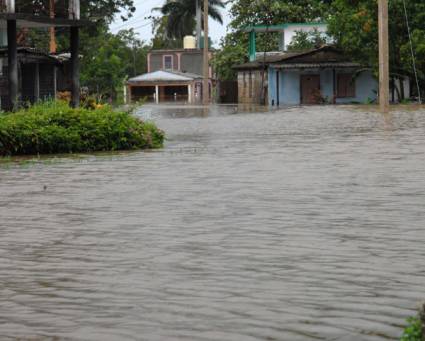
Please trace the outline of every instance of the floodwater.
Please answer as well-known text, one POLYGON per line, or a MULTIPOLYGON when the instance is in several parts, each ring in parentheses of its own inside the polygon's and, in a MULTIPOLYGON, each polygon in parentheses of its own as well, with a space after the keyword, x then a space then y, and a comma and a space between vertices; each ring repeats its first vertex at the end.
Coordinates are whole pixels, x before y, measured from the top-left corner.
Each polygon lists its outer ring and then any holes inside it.
POLYGON ((407 317, 414 314, 418 303, 425 298, 425 110, 399 109, 386 117, 367 107, 318 107, 290 108, 272 112, 238 110, 231 106, 213 108, 208 112, 201 108, 146 106, 138 114, 153 120, 167 132, 168 140, 164 149, 159 151, 88 155, 75 158, 58 157, 18 163, 13 159, 0 165, 0 338, 103 340, 397 340, 407 317))

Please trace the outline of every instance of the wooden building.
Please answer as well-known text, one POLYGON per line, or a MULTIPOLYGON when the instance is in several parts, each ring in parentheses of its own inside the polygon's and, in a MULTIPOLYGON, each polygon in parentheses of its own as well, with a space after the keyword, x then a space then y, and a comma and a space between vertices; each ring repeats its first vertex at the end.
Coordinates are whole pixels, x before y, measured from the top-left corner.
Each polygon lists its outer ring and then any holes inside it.
MULTIPOLYGON (((44 58, 43 63, 33 63, 33 67, 28 65, 32 63, 23 64, 19 72, 19 56, 17 44, 17 29, 24 28, 60 27, 69 28, 70 34, 70 69, 71 79, 70 84, 72 96, 71 104, 74 106, 79 106, 80 96, 79 69, 79 28, 83 23, 80 19, 80 0, 56 0, 55 3, 59 10, 55 17, 51 17, 48 10, 50 2, 49 0, 41 0, 34 4, 29 5, 27 0, 0 0, 0 29, 7 30, 7 83, 2 88, 1 96, 7 99, 7 103, 3 104, 4 108, 8 110, 12 110, 18 107, 20 103, 24 98, 19 96, 35 97, 43 86, 44 77, 53 79, 46 70, 51 67, 51 63, 56 64, 49 58, 44 58), (33 83, 32 77, 39 78, 42 82, 34 89, 27 87, 26 82, 20 83, 20 71, 21 73, 21 80, 29 78, 30 83, 33 83), (47 72, 40 72, 40 65, 42 70, 47 72), (36 72, 34 68, 38 68, 38 74, 36 72), (20 84, 27 88, 20 88, 20 84)), ((38 56, 40 62, 42 57, 38 56)), ((31 58, 36 57, 34 54, 31 58)), ((26 57, 30 57, 27 53, 26 57)))
MULTIPOLYGON (((18 71, 18 97, 20 102, 25 105, 28 103, 34 103, 40 100, 55 98, 57 93, 63 91, 69 91, 71 78, 69 72, 69 58, 66 56, 48 54, 29 48, 17 47, 18 71)), ((8 88, 8 52, 7 48, 0 48, 0 110, 7 110, 10 104, 10 100, 8 88)))

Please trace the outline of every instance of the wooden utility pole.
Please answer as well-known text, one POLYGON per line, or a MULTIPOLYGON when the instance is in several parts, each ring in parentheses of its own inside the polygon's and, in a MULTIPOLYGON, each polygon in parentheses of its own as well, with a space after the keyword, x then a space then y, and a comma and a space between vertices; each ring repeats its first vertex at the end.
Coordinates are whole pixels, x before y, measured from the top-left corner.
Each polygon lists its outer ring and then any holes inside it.
POLYGON ((378 0, 378 9, 379 49, 379 99, 380 109, 382 113, 389 113, 389 47, 388 24, 388 0, 378 0))
MULTIPOLYGON (((55 34, 55 26, 54 28, 53 26, 49 28, 50 36, 50 40, 49 49, 50 53, 56 53, 57 49, 56 39, 55 34)), ((50 0, 50 18, 55 18, 55 0, 50 0)))
POLYGON ((209 38, 208 22, 209 12, 208 14, 209 0, 204 0, 204 39, 203 62, 203 104, 208 106, 209 102, 209 41, 208 36, 209 38))

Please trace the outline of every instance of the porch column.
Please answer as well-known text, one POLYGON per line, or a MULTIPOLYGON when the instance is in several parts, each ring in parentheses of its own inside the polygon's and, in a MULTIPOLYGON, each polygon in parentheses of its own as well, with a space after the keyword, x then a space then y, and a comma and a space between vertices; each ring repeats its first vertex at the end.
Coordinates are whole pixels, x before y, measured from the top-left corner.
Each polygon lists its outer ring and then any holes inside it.
POLYGON ((17 107, 18 103, 18 71, 17 48, 17 25, 16 20, 8 20, 7 23, 8 50, 8 86, 10 101, 8 110, 13 110, 17 107))
POLYGON ((187 85, 188 91, 188 103, 190 103, 191 105, 192 101, 192 85, 188 84, 190 85, 187 85))
POLYGON ((52 98, 56 100, 57 96, 57 67, 55 64, 53 67, 53 74, 54 80, 53 78, 54 86, 54 97, 55 98, 52 98))
POLYGON ((157 84, 155 87, 155 98, 157 105, 159 102, 159 87, 157 84))
POLYGON ((132 103, 132 88, 129 84, 127 90, 127 103, 130 104, 132 103))
POLYGON ((80 103, 80 77, 79 54, 79 28, 74 26, 70 28, 71 52, 71 107, 78 107, 80 103))

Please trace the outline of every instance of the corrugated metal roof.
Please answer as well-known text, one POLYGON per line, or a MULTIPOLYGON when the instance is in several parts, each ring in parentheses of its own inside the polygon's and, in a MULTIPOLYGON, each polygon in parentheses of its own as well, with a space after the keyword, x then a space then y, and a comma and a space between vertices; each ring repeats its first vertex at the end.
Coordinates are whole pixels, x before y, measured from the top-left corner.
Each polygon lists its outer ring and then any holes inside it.
POLYGON ((330 62, 328 63, 291 63, 273 64, 273 67, 281 69, 295 69, 316 68, 357 68, 361 66, 359 63, 345 62, 330 62))
MULTIPOLYGON (((298 68, 305 67, 303 68, 332 67, 357 67, 361 64, 353 63, 351 62, 349 57, 345 56, 341 51, 332 46, 326 45, 319 48, 309 50, 284 52, 280 54, 266 55, 265 64, 283 68, 283 65, 288 65, 284 68, 298 68), (327 64, 329 66, 323 66, 327 64)), ((260 58, 255 61, 239 65, 232 67, 235 69, 258 69, 263 67, 263 59, 260 58)))
MULTIPOLYGON (((47 53, 38 49, 37 49, 30 47, 17 47, 18 58, 24 55, 27 56, 41 57, 55 61, 59 63, 61 63, 66 61, 70 58, 60 57, 58 55, 47 53)), ((6 47, 0 47, 0 56, 7 56, 8 52, 8 48, 6 47)))
POLYGON ((196 79, 204 78, 202 76, 190 73, 185 73, 173 71, 158 70, 150 73, 148 73, 131 78, 128 81, 128 83, 149 82, 153 82, 176 81, 181 81, 185 82, 192 81, 196 79))

